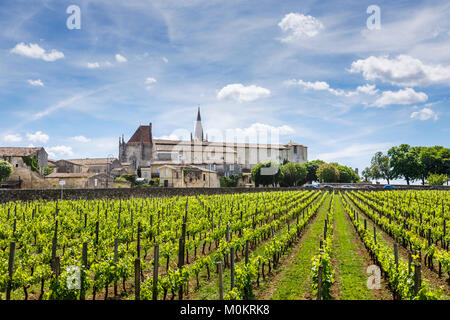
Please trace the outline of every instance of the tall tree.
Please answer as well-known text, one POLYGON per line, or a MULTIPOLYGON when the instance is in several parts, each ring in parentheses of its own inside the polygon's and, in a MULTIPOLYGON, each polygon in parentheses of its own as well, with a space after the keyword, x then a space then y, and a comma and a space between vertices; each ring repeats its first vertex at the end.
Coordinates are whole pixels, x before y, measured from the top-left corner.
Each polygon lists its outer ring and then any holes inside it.
POLYGON ((281 173, 280 180, 280 185, 288 187, 292 186, 296 186, 300 184, 303 180, 304 181, 307 175, 307 171, 304 165, 298 164, 299 163, 288 162, 290 163, 283 164, 280 168, 281 173))
POLYGON ((307 170, 307 175, 304 182, 311 182, 318 181, 317 173, 317 169, 318 169, 320 165, 324 164, 325 162, 321 160, 313 160, 308 162, 307 162, 304 164, 307 170))
POLYGON ((383 155, 383 153, 382 152, 378 152, 372 157, 371 161, 371 165, 372 175, 375 179, 384 179, 386 180, 388 184, 390 184, 390 180, 394 178, 394 174, 391 167, 390 159, 388 155, 383 155))
POLYGON ((363 177, 365 182, 367 182, 371 177, 371 171, 369 167, 366 167, 362 172, 362 177, 363 177))
POLYGON ((318 169, 317 170, 317 177, 320 182, 338 182, 339 180, 339 171, 334 165, 325 163, 321 165, 320 165, 318 169))
POLYGON ((408 186, 413 181, 420 178, 420 173, 419 154, 417 149, 412 148, 407 144, 402 144, 397 147, 393 147, 388 150, 388 155, 390 158, 390 163, 392 167, 392 173, 395 178, 399 177, 403 177, 406 181, 408 186))
POLYGON ((259 185, 268 186, 270 185, 275 186, 279 181, 280 176, 280 172, 278 164, 271 162, 264 162, 266 163, 261 163, 255 166, 251 171, 252 180, 255 182, 255 186, 258 187, 259 185))

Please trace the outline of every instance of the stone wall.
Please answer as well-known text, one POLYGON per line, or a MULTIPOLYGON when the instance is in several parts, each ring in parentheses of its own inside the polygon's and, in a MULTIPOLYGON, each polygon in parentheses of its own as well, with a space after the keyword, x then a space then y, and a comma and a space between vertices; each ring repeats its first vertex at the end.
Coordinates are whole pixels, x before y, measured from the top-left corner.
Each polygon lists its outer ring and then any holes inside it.
MULTIPOLYGON (((131 188, 127 189, 123 188, 111 189, 63 189, 63 199, 69 200, 88 199, 86 200, 101 199, 122 199, 148 197, 161 197, 184 196, 190 196, 200 194, 204 194, 208 195, 253 192, 276 191, 287 190, 291 191, 297 189, 293 188, 164 188, 149 187, 145 188, 131 188)), ((11 189, 9 190, 0 190, 0 203, 4 203, 10 201, 18 201, 49 200, 49 201, 56 200, 61 198, 61 190, 57 189, 35 190, 11 189)))
MULTIPOLYGON (((63 199, 74 200, 85 199, 89 200, 98 199, 125 199, 132 198, 155 197, 190 196, 200 194, 204 194, 208 195, 219 194, 246 193, 263 192, 284 191, 303 190, 303 188, 212 188, 167 188, 148 187, 144 188, 131 188, 101 189, 63 189, 63 199)), ((30 189, 14 189, 0 190, 0 203, 4 203, 10 201, 18 201, 49 200, 49 201, 56 200, 61 198, 61 190, 57 189, 48 189, 44 190, 30 189)), ((433 190, 443 190, 450 191, 450 187, 434 187, 433 190)), ((410 189, 426 189, 426 186, 416 186, 410 189)), ((384 189, 376 189, 381 191, 384 189)), ((429 186, 427 189, 430 190, 429 186)))

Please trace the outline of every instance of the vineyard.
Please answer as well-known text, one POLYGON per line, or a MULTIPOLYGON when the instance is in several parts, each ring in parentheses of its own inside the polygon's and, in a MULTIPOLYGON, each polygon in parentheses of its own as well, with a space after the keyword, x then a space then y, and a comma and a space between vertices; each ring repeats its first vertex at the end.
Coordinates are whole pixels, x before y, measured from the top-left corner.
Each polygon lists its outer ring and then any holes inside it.
POLYGON ((126 200, 100 200, 11 202, 0 205, 0 300, 104 300, 109 299, 132 300, 159 300, 252 299, 387 300, 450 299, 450 235, 448 223, 450 219, 450 191, 395 191, 373 192, 352 191, 342 192, 296 190, 222 195, 203 195, 167 198, 138 198, 126 200))

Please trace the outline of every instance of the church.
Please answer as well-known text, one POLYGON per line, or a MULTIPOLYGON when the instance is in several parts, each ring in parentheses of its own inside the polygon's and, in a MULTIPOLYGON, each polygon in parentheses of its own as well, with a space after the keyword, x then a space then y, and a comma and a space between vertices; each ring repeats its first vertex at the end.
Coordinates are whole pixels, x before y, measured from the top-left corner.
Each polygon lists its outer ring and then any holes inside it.
POLYGON ((307 162, 307 146, 292 142, 284 144, 225 142, 208 141, 207 136, 204 132, 199 108, 197 114, 194 131, 189 140, 174 140, 154 139, 152 135, 152 124, 139 126, 127 143, 122 136, 119 140, 119 161, 137 170, 139 168, 144 171, 149 171, 152 177, 158 177, 160 168, 164 166, 194 166, 205 170, 217 172, 218 176, 227 177, 233 174, 249 173, 253 167, 262 162, 272 161, 281 164, 286 161, 291 162, 303 163, 307 162))

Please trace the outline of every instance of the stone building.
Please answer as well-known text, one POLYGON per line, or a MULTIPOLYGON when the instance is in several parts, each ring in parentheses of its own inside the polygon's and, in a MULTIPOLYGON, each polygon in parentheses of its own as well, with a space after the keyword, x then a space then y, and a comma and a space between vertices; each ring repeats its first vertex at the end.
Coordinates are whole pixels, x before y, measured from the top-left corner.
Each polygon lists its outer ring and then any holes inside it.
POLYGON ((28 165, 24 162, 24 158, 29 157, 33 158, 34 157, 37 161, 38 168, 41 173, 44 167, 48 166, 48 155, 43 147, 0 147, 0 158, 7 161, 15 168, 24 168, 28 165))
POLYGON ((174 140, 154 139, 152 135, 152 124, 139 126, 127 143, 123 136, 119 139, 119 163, 129 163, 134 170, 140 168, 150 168, 151 176, 159 177, 161 167, 167 165, 192 165, 217 172, 219 176, 229 176, 235 173, 249 172, 254 166, 262 162, 272 161, 280 164, 285 161, 301 163, 307 162, 307 147, 291 141, 285 144, 243 143, 231 142, 210 142, 203 130, 201 117, 199 108, 197 115, 194 132, 190 140, 174 140))
POLYGON ((165 165, 160 167, 160 172, 159 176, 160 180, 160 186, 167 187, 176 187, 180 188, 189 187, 198 187, 202 188, 215 187, 220 187, 219 179, 216 171, 209 170, 204 168, 190 165, 186 166, 180 165, 165 165))

